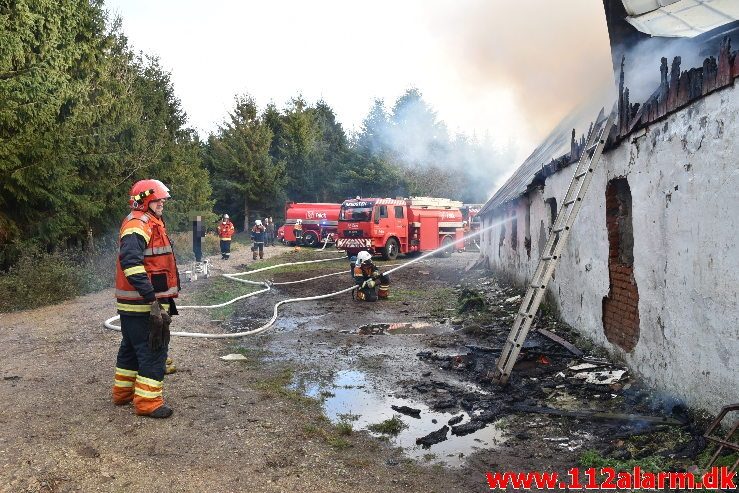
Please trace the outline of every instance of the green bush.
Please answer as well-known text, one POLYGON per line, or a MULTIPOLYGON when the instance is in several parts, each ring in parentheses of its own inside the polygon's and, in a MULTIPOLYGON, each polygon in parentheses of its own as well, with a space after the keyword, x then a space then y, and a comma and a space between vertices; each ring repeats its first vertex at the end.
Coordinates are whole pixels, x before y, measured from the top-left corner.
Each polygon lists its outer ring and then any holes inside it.
POLYGON ((107 277, 96 271, 89 270, 87 265, 81 264, 70 257, 62 254, 52 254, 40 255, 24 255, 7 273, 0 274, 0 291, 3 295, 0 299, 0 312, 8 312, 48 305, 67 300, 84 293, 100 289, 111 285, 114 274, 109 266, 107 277))

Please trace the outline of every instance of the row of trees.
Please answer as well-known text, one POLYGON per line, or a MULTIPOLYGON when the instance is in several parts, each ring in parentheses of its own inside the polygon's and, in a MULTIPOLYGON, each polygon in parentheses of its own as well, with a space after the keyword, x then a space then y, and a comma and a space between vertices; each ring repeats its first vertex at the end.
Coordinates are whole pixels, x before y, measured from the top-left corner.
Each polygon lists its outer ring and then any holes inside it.
POLYGON ((132 181, 156 175, 178 192, 169 214, 172 224, 185 227, 190 210, 212 210, 211 188, 207 173, 202 164, 201 145, 196 134, 184 127, 186 117, 173 93, 170 77, 154 59, 134 55, 116 22, 109 22, 101 0, 13 0, 0 2, 0 267, 7 268, 24 252, 71 246, 88 246, 91 238, 117 229, 132 181))
POLYGON ((507 152, 496 149, 489 140, 482 142, 459 135, 453 138, 417 89, 409 89, 396 102, 391 111, 387 111, 383 100, 376 100, 356 134, 348 137, 330 106, 322 100, 311 107, 299 96, 292 99, 281 112, 271 103, 260 113, 254 99, 247 95, 237 98, 235 108, 217 132, 209 137, 205 147, 205 164, 210 173, 217 210, 228 211, 242 221, 261 215, 280 216, 285 200, 313 202, 336 202, 352 196, 432 196, 447 197, 476 204, 486 200, 503 164, 510 160, 507 152))
POLYGON ((109 19, 102 0, 0 0, 0 269, 7 269, 25 251, 88 247, 93 239, 116 231, 133 181, 156 176, 174 191, 166 212, 170 229, 187 229, 194 214, 213 218, 226 211, 245 223, 256 215, 280 216, 285 200, 335 202, 354 195, 373 196, 435 195, 471 202, 484 201, 496 177, 492 171, 506 156, 487 143, 457 136, 453 138, 415 88, 407 91, 388 112, 382 101, 376 101, 357 134, 349 137, 326 101, 310 105, 298 96, 281 109, 270 103, 262 112, 248 94, 237 98, 234 107, 217 131, 202 141, 186 124, 186 116, 174 94, 170 76, 155 59, 133 53, 116 20, 109 19))

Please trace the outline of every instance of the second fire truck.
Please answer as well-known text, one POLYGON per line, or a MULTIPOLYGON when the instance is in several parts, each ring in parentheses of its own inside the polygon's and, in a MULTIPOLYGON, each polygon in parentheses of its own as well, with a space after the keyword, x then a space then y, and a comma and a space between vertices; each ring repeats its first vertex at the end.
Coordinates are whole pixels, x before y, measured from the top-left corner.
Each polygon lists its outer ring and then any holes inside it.
POLYGON ((340 204, 328 203, 303 203, 287 202, 285 209, 285 221, 282 240, 287 244, 295 244, 294 226, 299 218, 302 222, 303 232, 303 245, 315 247, 327 240, 334 241, 337 226, 340 204))
MULTIPOLYGON (((463 228, 461 211, 462 203, 443 198, 413 197, 406 199, 371 198, 359 198, 347 200, 342 203, 338 223, 338 233, 337 248, 345 250, 349 256, 356 255, 359 251, 366 250, 375 255, 381 255, 386 259, 394 259, 401 253, 426 252, 455 243, 462 249, 463 228)), ((442 252, 445 256, 451 254, 452 246, 442 252)))

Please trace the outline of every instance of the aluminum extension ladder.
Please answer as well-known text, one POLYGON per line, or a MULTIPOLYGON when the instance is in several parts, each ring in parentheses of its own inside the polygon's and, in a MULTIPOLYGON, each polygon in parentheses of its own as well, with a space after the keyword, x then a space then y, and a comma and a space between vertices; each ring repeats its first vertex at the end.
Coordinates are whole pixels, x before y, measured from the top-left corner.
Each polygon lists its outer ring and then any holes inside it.
POLYGON ((582 205, 595 169, 598 164, 605 144, 615 120, 616 112, 614 107, 604 125, 601 118, 594 124, 579 160, 560 210, 557 216, 540 260, 517 314, 503 350, 496 363, 493 379, 502 384, 507 383, 522 346, 527 336, 548 284, 555 269, 570 232, 582 205))

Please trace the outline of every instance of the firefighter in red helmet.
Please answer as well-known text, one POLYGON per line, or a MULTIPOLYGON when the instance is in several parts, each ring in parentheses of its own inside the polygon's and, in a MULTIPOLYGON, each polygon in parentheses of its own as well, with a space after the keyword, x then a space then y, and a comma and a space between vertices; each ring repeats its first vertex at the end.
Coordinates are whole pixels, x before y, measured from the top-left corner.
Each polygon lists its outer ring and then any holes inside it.
POLYGON ((169 339, 170 316, 177 313, 174 301, 180 289, 180 285, 174 253, 162 217, 165 201, 170 198, 169 189, 159 180, 148 179, 136 182, 131 189, 129 204, 132 212, 123 220, 119 237, 119 252, 116 271, 116 288, 117 310, 120 316, 122 339, 117 358, 113 394, 113 403, 121 405, 132 401, 136 414, 159 418, 168 418, 173 411, 164 401, 162 393, 169 339))

